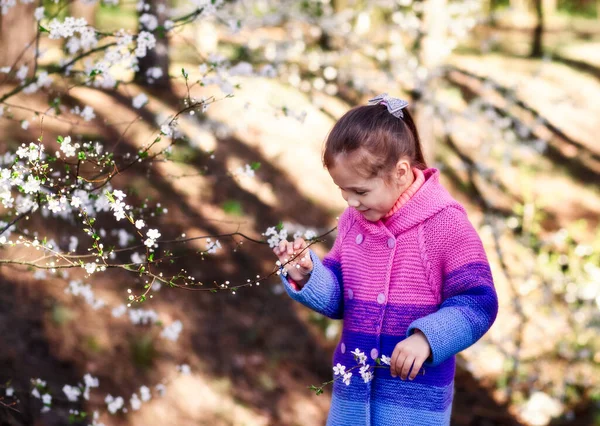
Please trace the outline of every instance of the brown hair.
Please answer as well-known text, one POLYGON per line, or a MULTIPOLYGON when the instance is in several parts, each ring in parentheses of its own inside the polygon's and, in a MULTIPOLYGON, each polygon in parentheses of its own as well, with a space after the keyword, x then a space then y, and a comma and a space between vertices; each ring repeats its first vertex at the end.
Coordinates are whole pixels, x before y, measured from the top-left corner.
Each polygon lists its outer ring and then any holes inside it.
POLYGON ((368 178, 383 176, 386 181, 388 173, 402 157, 407 157, 412 167, 423 169, 427 167, 424 158, 417 130, 411 115, 406 108, 402 110, 404 117, 400 118, 395 117, 388 111, 386 106, 380 104, 355 107, 342 116, 334 126, 327 138, 323 155, 323 164, 328 169, 334 166, 336 155, 341 154, 350 154, 362 148, 360 152, 361 156, 356 162, 360 171, 368 178))

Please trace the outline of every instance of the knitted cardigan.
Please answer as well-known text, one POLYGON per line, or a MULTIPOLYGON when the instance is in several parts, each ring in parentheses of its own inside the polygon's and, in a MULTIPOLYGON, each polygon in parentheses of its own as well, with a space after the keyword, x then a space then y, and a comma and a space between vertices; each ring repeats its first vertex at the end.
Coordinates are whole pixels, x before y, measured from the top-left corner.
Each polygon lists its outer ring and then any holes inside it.
POLYGON ((339 362, 348 369, 358 364, 351 352, 357 348, 366 354, 371 365, 382 355, 391 356, 396 344, 412 334, 416 328, 424 333, 431 347, 431 356, 424 365, 426 374, 420 374, 412 381, 391 377, 389 368, 376 368, 373 380, 365 383, 356 369, 348 386, 340 380, 335 380, 327 426, 365 425, 449 426, 454 389, 455 355, 477 341, 490 328, 496 317, 498 304, 490 269, 482 244, 464 209, 439 183, 439 172, 432 168, 424 171, 425 182, 409 201, 385 221, 369 222, 354 208, 347 208, 339 219, 338 234, 332 249, 322 262, 314 252, 310 252, 314 268, 307 283, 296 291, 282 274, 282 280, 288 293, 293 299, 330 318, 343 320, 343 332, 333 357, 334 366, 339 362))

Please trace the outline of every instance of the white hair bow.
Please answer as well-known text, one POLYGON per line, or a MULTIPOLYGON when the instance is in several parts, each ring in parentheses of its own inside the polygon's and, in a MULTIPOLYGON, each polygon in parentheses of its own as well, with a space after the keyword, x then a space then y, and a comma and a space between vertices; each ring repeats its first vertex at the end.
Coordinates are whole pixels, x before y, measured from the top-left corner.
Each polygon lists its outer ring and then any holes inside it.
POLYGON ((403 118, 404 116, 402 109, 403 109, 409 105, 407 101, 389 96, 386 92, 373 98, 368 101, 370 105, 375 105, 382 104, 386 106, 389 112, 393 115, 398 118, 403 118))

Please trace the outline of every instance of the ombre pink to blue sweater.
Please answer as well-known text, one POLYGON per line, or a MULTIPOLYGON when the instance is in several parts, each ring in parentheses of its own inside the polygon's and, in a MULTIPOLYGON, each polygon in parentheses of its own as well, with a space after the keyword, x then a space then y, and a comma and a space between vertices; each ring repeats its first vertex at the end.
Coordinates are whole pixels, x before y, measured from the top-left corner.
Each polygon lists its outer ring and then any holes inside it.
POLYGON ((481 241, 462 207, 439 183, 439 171, 427 168, 424 172, 425 182, 409 201, 385 221, 370 222, 353 208, 346 209, 339 219, 337 238, 331 251, 322 261, 311 251, 314 268, 307 283, 298 292, 281 276, 287 291, 293 299, 330 318, 343 319, 343 332, 333 358, 334 365, 339 363, 349 368, 357 364, 351 352, 358 348, 367 355, 369 364, 382 355, 391 356, 395 345, 418 329, 424 333, 430 344, 432 356, 424 365, 425 375, 420 374, 412 381, 391 377, 389 368, 376 368, 374 380, 365 383, 356 369, 348 387, 340 380, 335 381, 327 426, 363 425, 438 426, 449 425, 454 388, 455 355, 476 342, 490 328, 496 317, 498 305, 490 269, 481 241))

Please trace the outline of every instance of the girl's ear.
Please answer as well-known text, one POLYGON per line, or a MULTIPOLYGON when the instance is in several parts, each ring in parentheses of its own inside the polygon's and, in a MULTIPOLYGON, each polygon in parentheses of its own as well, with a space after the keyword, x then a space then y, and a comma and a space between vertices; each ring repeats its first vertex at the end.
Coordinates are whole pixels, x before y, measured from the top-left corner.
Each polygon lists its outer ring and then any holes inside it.
POLYGON ((411 167, 409 160, 406 158, 402 158, 397 162, 396 169, 396 174, 399 185, 405 185, 408 181, 410 175, 411 167))

